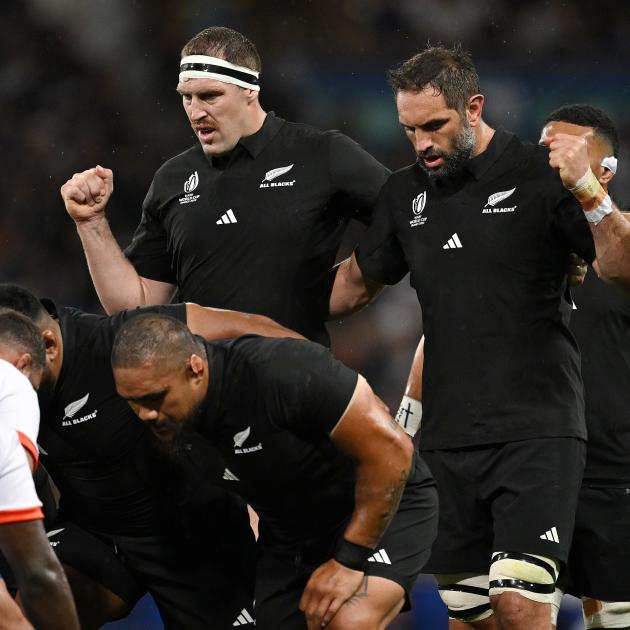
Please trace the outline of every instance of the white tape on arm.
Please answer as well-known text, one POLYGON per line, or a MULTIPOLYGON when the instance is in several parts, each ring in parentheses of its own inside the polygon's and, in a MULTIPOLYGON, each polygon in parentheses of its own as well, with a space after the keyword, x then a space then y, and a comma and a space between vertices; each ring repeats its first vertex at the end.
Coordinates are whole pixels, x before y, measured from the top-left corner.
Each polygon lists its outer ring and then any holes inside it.
POLYGON ((422 415, 422 402, 406 395, 404 395, 401 402, 399 409, 396 416, 396 420, 406 433, 413 437, 420 427, 422 415))

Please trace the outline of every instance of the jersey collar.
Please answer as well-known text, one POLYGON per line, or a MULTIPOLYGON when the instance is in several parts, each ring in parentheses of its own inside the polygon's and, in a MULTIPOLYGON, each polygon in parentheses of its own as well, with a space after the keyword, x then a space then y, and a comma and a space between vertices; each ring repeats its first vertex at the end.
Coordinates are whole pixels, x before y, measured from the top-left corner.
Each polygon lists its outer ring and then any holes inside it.
POLYGON ((266 116, 262 126, 257 132, 249 136, 241 138, 238 144, 241 146, 254 158, 258 156, 277 134, 284 123, 284 120, 275 116, 275 112, 271 111, 266 116))
POLYGON ((468 161, 465 167, 468 172, 478 181, 484 176, 503 153, 514 135, 500 128, 495 131, 495 133, 485 151, 468 161))

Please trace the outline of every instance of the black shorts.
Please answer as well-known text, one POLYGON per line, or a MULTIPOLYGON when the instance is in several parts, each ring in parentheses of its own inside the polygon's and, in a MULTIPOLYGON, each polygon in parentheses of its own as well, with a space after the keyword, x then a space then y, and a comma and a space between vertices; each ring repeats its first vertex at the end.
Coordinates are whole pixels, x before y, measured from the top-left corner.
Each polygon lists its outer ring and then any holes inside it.
MULTIPOLYGON (((306 621, 298 606, 305 586, 314 570, 333 556, 337 541, 345 529, 347 519, 342 525, 316 538, 305 540, 291 551, 289 546, 261 541, 258 562, 256 586, 256 617, 258 630, 306 630, 306 621)), ((371 561, 367 563, 366 575, 386 578, 401 585, 405 592, 405 609, 410 608, 410 597, 412 588, 428 557, 437 529, 437 496, 435 485, 425 464, 418 456, 414 470, 410 476, 400 502, 400 507, 376 549, 371 561)))
POLYGON ((251 610, 253 598, 256 549, 245 505, 226 514, 222 509, 214 515, 219 527, 209 527, 206 534, 191 537, 166 535, 124 536, 88 531, 71 522, 58 522, 49 534, 50 543, 62 563, 67 564, 119 596, 131 607, 148 591, 153 597, 162 617, 165 627, 183 629, 232 628, 243 608, 251 610))
POLYGON ((440 505, 439 531, 426 570, 434 573, 489 572, 492 551, 509 551, 542 555, 566 562, 571 542, 579 489, 585 462, 585 442, 576 438, 547 438, 518 441, 497 445, 463 449, 427 451, 423 454, 437 482, 440 505))
POLYGON ((566 592, 578 597, 582 596, 609 601, 630 601, 630 488, 611 488, 583 487, 580 492, 574 535, 566 573, 561 576, 560 587, 566 592))

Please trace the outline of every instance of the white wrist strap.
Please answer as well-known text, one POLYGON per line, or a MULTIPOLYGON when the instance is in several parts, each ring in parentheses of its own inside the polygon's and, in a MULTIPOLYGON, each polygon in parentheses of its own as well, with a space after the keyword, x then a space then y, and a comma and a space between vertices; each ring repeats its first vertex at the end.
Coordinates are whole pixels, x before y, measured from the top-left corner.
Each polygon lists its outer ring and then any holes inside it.
POLYGON ((609 195, 606 195, 602 201, 599 206, 592 210, 583 212, 587 220, 595 225, 599 224, 604 217, 612 213, 613 209, 611 199, 609 195))
POLYGON ((406 433, 413 437, 419 429, 420 427, 422 415, 422 403, 419 401, 406 395, 404 395, 395 419, 397 423, 401 426, 406 433))

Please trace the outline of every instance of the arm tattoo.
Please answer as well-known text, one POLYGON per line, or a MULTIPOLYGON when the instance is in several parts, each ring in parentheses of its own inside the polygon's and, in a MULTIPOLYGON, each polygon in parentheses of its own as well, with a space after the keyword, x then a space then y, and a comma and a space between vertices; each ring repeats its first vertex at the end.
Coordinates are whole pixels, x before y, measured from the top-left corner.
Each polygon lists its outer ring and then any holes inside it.
POLYGON ((359 604, 363 598, 364 600, 368 595, 368 576, 364 576, 362 582, 360 586, 357 590, 344 604, 350 605, 359 604))
POLYGON ((403 470, 398 481, 387 488, 385 496, 385 500, 387 501, 386 511, 382 517, 384 522, 383 531, 389 524, 393 518, 398 508, 400 500, 406 484, 410 470, 403 470))

